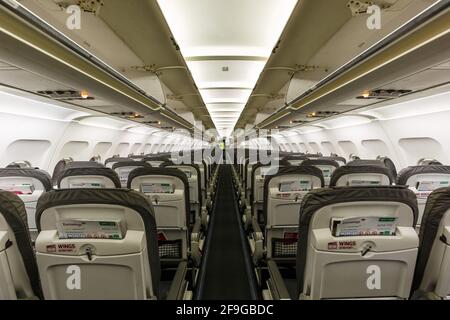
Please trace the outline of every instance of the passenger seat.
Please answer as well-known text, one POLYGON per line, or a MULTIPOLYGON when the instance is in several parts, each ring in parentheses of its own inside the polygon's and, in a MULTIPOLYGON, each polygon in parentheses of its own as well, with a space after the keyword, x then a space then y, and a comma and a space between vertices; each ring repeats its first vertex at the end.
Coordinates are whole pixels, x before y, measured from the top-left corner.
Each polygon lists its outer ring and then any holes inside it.
POLYGON ((420 232, 420 242, 419 251, 414 279, 413 292, 413 299, 450 299, 450 197, 450 187, 438 189, 432 192, 428 197, 422 220, 420 232))
POLYGON ((75 168, 102 168, 105 166, 104 165, 95 161, 74 161, 70 158, 68 159, 64 159, 58 162, 59 163, 55 166, 54 171, 52 177, 52 184, 54 188, 57 188, 58 183, 60 175, 66 170, 68 169, 75 168))
POLYGON ((413 192, 404 187, 380 186, 382 187, 339 187, 313 190, 304 197, 300 210, 299 237, 297 252, 296 280, 289 277, 283 277, 281 270, 274 261, 268 261, 269 285, 264 294, 267 299, 302 299, 309 300, 332 299, 409 299, 419 244, 418 236, 414 229, 418 214, 416 197, 413 192), (296 287, 296 291, 291 290, 296 287))
POLYGON ((42 299, 42 294, 36 262, 28 229, 27 220, 27 214, 24 204, 20 198, 11 192, 0 190, 0 300, 35 299, 42 299))
POLYGON ((322 172, 324 178, 325 184, 325 186, 329 186, 331 177, 335 169, 339 168, 339 164, 335 161, 334 160, 320 159, 307 159, 301 163, 301 166, 314 166, 320 169, 322 172))
POLYGON ((40 232, 36 242, 37 261, 45 299, 58 300, 108 300, 123 299, 127 300, 180 299, 186 294, 187 285, 185 278, 187 264, 182 262, 178 264, 176 276, 170 280, 170 285, 161 282, 161 269, 159 260, 156 223, 153 207, 140 193, 131 190, 117 189, 64 189, 46 193, 38 202, 37 215, 37 222, 40 232))
POLYGON ((119 162, 123 162, 136 161, 133 159, 122 157, 114 157, 106 159, 104 165, 108 168, 112 168, 114 164, 118 163, 119 162))
POLYGON ((201 184, 201 175, 200 166, 196 164, 186 164, 176 165, 170 162, 166 162, 161 165, 162 168, 170 168, 177 169, 184 173, 188 179, 189 185, 190 210, 194 212, 191 219, 190 223, 193 224, 197 219, 201 219, 203 225, 206 225, 207 215, 206 206, 204 209, 203 204, 201 184))
POLYGON ((121 184, 122 188, 127 188, 127 185, 130 172, 138 168, 147 167, 151 167, 150 165, 144 162, 130 160, 126 161, 117 162, 112 166, 112 170, 116 172, 119 177, 121 184))
POLYGON ((264 255, 269 259, 274 259, 292 264, 295 258, 298 236, 298 225, 300 210, 300 206, 305 195, 312 190, 324 187, 324 179, 321 170, 312 166, 290 166, 282 168, 274 175, 266 176, 264 184, 263 209, 261 215, 253 217, 252 227, 253 231, 250 236, 249 241, 252 251, 254 261, 257 265, 264 255))
POLYGON ((42 170, 33 168, 19 168, 9 167, 11 168, 0 169, 0 189, 12 192, 19 196, 25 205, 29 230, 33 241, 37 238, 37 230, 35 216, 37 202, 39 198, 43 193, 52 190, 52 182, 48 173, 42 170))
POLYGON ((418 203, 419 212, 417 229, 420 230, 422 218, 427 200, 427 199, 431 192, 439 188, 446 187, 450 187, 450 166, 438 165, 422 165, 420 166, 412 166, 404 169, 398 174, 397 181, 397 185, 406 185, 416 194, 418 203))
POLYGON ((169 265, 174 261, 178 261, 182 260, 187 261, 190 256, 197 266, 200 265, 202 245, 204 240, 201 231, 201 221, 191 216, 190 208, 189 183, 185 174, 178 169, 145 167, 134 170, 130 173, 127 186, 130 189, 141 192, 153 204, 157 224, 160 253, 160 257, 163 263, 169 265), (191 221, 194 225, 190 227, 191 221), (188 233, 192 230, 192 234, 188 233))

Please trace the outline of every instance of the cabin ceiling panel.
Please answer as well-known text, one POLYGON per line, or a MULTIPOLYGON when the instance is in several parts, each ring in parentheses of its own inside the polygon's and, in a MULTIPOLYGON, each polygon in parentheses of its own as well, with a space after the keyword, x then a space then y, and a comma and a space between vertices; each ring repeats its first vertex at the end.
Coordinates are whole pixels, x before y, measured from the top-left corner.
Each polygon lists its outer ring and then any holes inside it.
MULTIPOLYGON (((208 108, 212 105, 211 113, 218 105, 224 109, 226 104, 246 104, 255 84, 295 5, 298 0, 285 0, 281 2, 274 0, 229 0, 225 1, 215 0, 159 0, 158 2, 184 56, 197 85, 208 108)), ((220 126, 219 134, 226 137, 231 133, 237 118, 226 118, 220 114, 211 118, 220 126)))
MULTIPOLYGON (((270 58, 255 88, 256 93, 265 93, 284 92, 282 86, 289 82, 294 72, 279 72, 272 69, 282 67, 301 70, 295 74, 308 80, 319 81, 341 66, 349 61, 391 32, 439 0, 390 0, 385 2, 391 6, 382 10, 382 28, 378 30, 369 30, 366 26, 367 15, 352 16, 350 11, 347 7, 348 0, 329 1, 325 0, 305 0, 300 3, 295 10, 283 34, 277 50, 270 58)), ((262 108, 249 101, 237 125, 242 127, 254 117, 246 115, 253 115, 256 108, 262 108)))
MULTIPOLYGON (((164 99, 150 87, 145 85, 145 77, 151 78, 156 74, 170 87, 175 94, 180 95, 197 91, 192 78, 188 72, 187 67, 171 38, 172 37, 156 2, 149 0, 130 0, 124 1, 104 0, 98 15, 82 11, 82 22, 80 30, 69 30, 66 26, 67 14, 52 0, 22 0, 22 4, 71 39, 133 82, 137 71, 141 71, 137 85, 164 104, 164 99), (162 67, 177 67, 177 69, 170 69, 158 70, 162 67)), ((207 109, 203 106, 203 110, 196 110, 196 116, 207 113, 207 109)), ((76 0, 66 0, 66 4, 77 4, 76 0)), ((214 126, 210 121, 206 126, 214 126)))

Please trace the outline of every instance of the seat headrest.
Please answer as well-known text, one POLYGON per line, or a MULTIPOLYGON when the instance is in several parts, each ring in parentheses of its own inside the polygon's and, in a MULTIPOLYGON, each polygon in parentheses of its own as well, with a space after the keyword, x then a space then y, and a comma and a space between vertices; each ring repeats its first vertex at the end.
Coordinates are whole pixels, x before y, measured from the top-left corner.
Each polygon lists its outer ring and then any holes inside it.
POLYGON ((61 160, 57 165, 54 170, 54 172, 52 178, 52 183, 56 185, 58 183, 59 177, 62 173, 63 171, 67 169, 78 168, 103 168, 104 166, 103 164, 93 161, 67 161, 61 160))
POLYGON ((353 160, 347 163, 347 166, 374 166, 385 167, 385 165, 382 161, 378 160, 373 160, 359 159, 355 159, 357 160, 353 160))
POLYGON ((104 163, 105 163, 105 165, 112 162, 122 162, 126 161, 124 162, 130 161, 130 158, 120 157, 114 157, 106 159, 104 163))
POLYGON ((330 160, 338 162, 339 161, 345 164, 347 163, 346 159, 344 157, 334 156, 331 156, 327 157, 321 157, 317 159, 320 160, 330 160))
POLYGON ((314 166, 288 166, 284 167, 281 167, 277 173, 272 175, 269 175, 265 177, 265 184, 264 182, 265 188, 263 189, 266 189, 269 184, 271 180, 277 177, 288 175, 309 175, 317 177, 321 182, 321 187, 323 187, 325 183, 322 171, 318 168, 314 166))
MULTIPOLYGON (((258 162, 252 165, 252 177, 253 177, 255 172, 258 168, 265 167, 272 167, 272 164, 263 164, 260 162, 258 162)), ((280 168, 281 169, 283 167, 291 166, 289 162, 284 159, 280 159, 278 163, 278 165, 280 168)))
POLYGON ((46 192, 52 190, 52 182, 49 174, 43 170, 31 168, 5 168, 0 170, 0 177, 22 177, 33 178, 41 182, 46 192))
POLYGON ((138 192, 126 189, 59 189, 45 193, 39 198, 36 209, 36 224, 39 231, 41 231, 41 224, 40 219, 43 212, 48 209, 53 207, 83 204, 95 204, 116 205, 130 208, 140 213, 154 217, 154 209, 150 202, 138 192))
POLYGON ((181 167, 191 167, 195 169, 197 172, 199 176, 200 174, 200 168, 199 164, 183 164, 185 163, 180 164, 176 164, 170 161, 167 161, 162 164, 161 164, 160 168, 165 168, 173 166, 176 167, 180 166, 181 167))
POLYGON ((435 159, 428 159, 424 158, 419 160, 417 165, 443 165, 442 163, 435 159))
POLYGON ((296 160, 305 160, 310 159, 307 156, 303 155, 287 155, 289 156, 285 156, 281 159, 285 161, 296 160))
POLYGON ((348 187, 335 187, 311 190, 303 199, 301 206, 302 207, 301 211, 300 224, 307 226, 313 214, 321 208, 325 207, 332 204, 343 203, 367 201, 376 202, 398 202, 406 204, 412 209, 414 216, 414 225, 416 224, 418 216, 417 199, 416 194, 404 186, 353 186, 348 187))
POLYGON ((142 195, 138 192, 132 190, 122 189, 62 189, 55 190, 45 193, 39 198, 36 209, 36 224, 40 233, 41 229, 41 215, 48 209, 63 206, 91 204, 94 205, 109 205, 126 207, 136 211, 140 216, 143 222, 146 233, 148 256, 152 274, 153 287, 157 293, 160 276, 160 264, 159 260, 156 223, 154 209, 151 203, 142 195))
POLYGON ((347 165, 338 168, 334 171, 331 177, 330 182, 330 187, 336 186, 337 183, 340 178, 346 175, 355 174, 381 174, 387 176, 389 179, 389 183, 391 184, 395 181, 395 177, 392 176, 390 171, 387 168, 379 166, 351 166, 347 165))
POLYGON ((21 168, 21 165, 17 164, 10 164, 5 167, 7 168, 21 168))
MULTIPOLYGON (((166 161, 161 164, 160 167, 162 168, 170 166, 174 166, 178 165, 176 164, 171 161, 166 160, 166 161)), ((178 164, 181 166, 188 166, 188 164, 178 164)))
POLYGON ((336 161, 332 160, 323 159, 317 158, 319 159, 308 159, 302 162, 301 165, 302 166, 316 166, 323 165, 334 166, 335 168, 339 168, 339 164, 336 161))
POLYGON ((41 299, 43 297, 42 293, 37 265, 28 228, 27 219, 27 215, 24 203, 17 195, 7 191, 0 190, 0 213, 6 221, 10 229, 13 231, 17 247, 21 255, 30 283, 30 284, 35 296, 41 299))
POLYGON ((116 172, 110 168, 102 167, 97 168, 70 168, 63 171, 60 175, 58 179, 58 188, 60 188, 61 181, 65 178, 69 177, 80 176, 100 176, 108 178, 112 181, 116 188, 120 188, 121 186, 120 180, 116 172))
POLYGON ((309 153, 305 154, 308 158, 320 158, 324 156, 320 153, 314 154, 307 154, 309 153))
MULTIPOLYGON (((182 181, 185 186, 185 190, 189 190, 189 184, 187 176, 180 170, 173 168, 159 168, 151 167, 145 166, 147 167, 141 167, 134 170, 129 175, 127 187, 131 189, 131 185, 134 178, 142 176, 169 176, 178 178, 182 181)), ((189 194, 187 191, 187 195, 189 194)))
POLYGON ((67 163, 64 169, 81 168, 103 168, 104 166, 103 164, 93 161, 75 161, 67 163))
POLYGON ((158 162, 160 161, 165 162, 169 160, 170 158, 170 156, 154 156, 150 157, 146 157, 141 160, 142 162, 153 161, 158 161, 158 162))
POLYGON ((397 170, 395 165, 393 161, 388 157, 385 157, 381 156, 377 158, 377 160, 382 161, 386 168, 390 171, 392 176, 396 179, 397 177, 397 170))
POLYGON ((140 160, 148 156, 141 154, 143 155, 134 155, 132 154, 128 156, 128 158, 133 160, 137 159, 140 160))
POLYGON ((150 167, 150 165, 144 162, 140 161, 135 161, 127 159, 129 160, 115 163, 112 167, 112 170, 116 170, 117 168, 126 167, 150 167))
POLYGON ((426 165, 422 166, 411 166, 404 169, 399 172, 396 183, 399 185, 406 185, 409 178, 416 175, 423 174, 437 174, 450 175, 450 166, 438 165, 426 165))

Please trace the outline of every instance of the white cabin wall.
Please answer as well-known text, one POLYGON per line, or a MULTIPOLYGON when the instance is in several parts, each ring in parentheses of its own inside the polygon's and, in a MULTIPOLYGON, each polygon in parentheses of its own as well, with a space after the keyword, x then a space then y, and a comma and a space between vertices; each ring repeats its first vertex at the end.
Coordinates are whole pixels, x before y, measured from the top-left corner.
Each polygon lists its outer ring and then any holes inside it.
POLYGON ((296 143, 301 151, 315 152, 313 142, 325 156, 333 152, 348 158, 350 154, 354 153, 362 158, 373 159, 378 155, 384 155, 390 157, 399 169, 412 165, 416 165, 420 158, 434 158, 445 164, 450 164, 450 129, 447 124, 450 117, 450 111, 441 111, 433 113, 388 120, 374 120, 369 123, 334 129, 322 129, 318 131, 289 137, 290 141, 296 143))
MULTIPOLYGON (((142 134, 137 128, 132 128, 136 124, 124 122, 122 128, 116 128, 104 126, 102 121, 96 120, 88 121, 75 121, 70 118, 56 119, 62 109, 76 117, 79 113, 46 103, 44 107, 55 111, 54 120, 47 114, 38 115, 37 110, 43 107, 41 103, 18 96, 1 94, 0 99, 0 143, 0 167, 4 167, 13 161, 26 160, 30 161, 32 165, 45 170, 51 173, 58 161, 65 157, 70 157, 78 161, 85 161, 94 156, 101 155, 102 161, 116 154, 127 156, 131 153, 137 154, 144 153, 155 153, 173 148, 175 144, 181 143, 183 137, 175 136, 162 132, 151 135, 151 128, 142 127, 142 134), (95 125, 95 121, 99 122, 99 125, 95 125), (27 111, 32 109, 34 113, 27 111), (50 118, 42 118, 46 116, 50 118)), ((120 120, 108 120, 120 125, 120 120)), ((100 117, 100 120, 108 119, 105 117, 100 117)))
POLYGON ((34 118, 1 113, 0 122, 0 133, 2 137, 0 141, 0 166, 3 167, 14 161, 21 160, 29 160, 34 165, 51 172, 58 161, 65 157, 72 157, 78 161, 88 160, 95 155, 100 155, 103 160, 115 154, 126 156, 133 151, 137 154, 141 153, 147 144, 151 144, 151 140, 148 135, 129 132, 125 130, 120 130, 83 125, 76 122, 72 122, 34 118))

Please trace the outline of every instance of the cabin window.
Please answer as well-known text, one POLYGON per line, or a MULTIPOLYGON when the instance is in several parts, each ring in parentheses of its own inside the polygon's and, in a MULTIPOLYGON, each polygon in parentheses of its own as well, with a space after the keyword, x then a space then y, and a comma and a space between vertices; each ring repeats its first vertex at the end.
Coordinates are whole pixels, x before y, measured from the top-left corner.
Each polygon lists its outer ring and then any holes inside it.
POLYGON ((99 142, 94 148, 93 153, 92 151, 92 156, 96 156, 100 155, 102 159, 106 159, 109 155, 108 153, 110 150, 112 146, 112 143, 110 142, 99 142))
POLYGON ((434 139, 429 137, 419 137, 417 138, 404 138, 399 140, 399 144, 406 160, 408 165, 416 165, 418 160, 422 158, 428 158, 435 159, 443 163, 447 163, 447 157, 443 154, 443 149, 440 143, 434 139))
POLYGON ((77 161, 85 160, 89 160, 89 156, 87 153, 89 147, 89 143, 86 141, 68 141, 63 147, 57 159, 70 158, 68 157, 72 158, 77 161))
POLYGON ((25 139, 21 140, 17 140, 13 142, 7 147, 6 151, 3 155, 2 161, 3 165, 7 165, 12 162, 22 160, 26 160, 30 162, 33 166, 43 167, 49 150, 51 146, 51 142, 47 140, 32 140, 25 139))
POLYGON ((140 148, 141 150, 142 144, 140 143, 137 143, 133 144, 133 145, 131 149, 131 153, 134 154, 139 154, 140 148))
POLYGON ((318 153, 320 152, 320 148, 318 144, 315 142, 310 142, 309 144, 312 149, 314 153, 318 153))
POLYGON ((337 154, 336 149, 332 143, 328 141, 323 141, 325 142, 321 142, 321 145, 326 154, 337 154))
POLYGON ((372 139, 370 140, 364 140, 363 139, 362 144, 365 149, 365 153, 366 151, 367 158, 374 159, 378 156, 382 155, 383 156, 390 156, 390 153, 386 144, 381 140, 376 139, 372 139))
POLYGON ((340 148, 341 148, 347 158, 348 158, 350 154, 354 154, 358 155, 359 153, 355 144, 351 141, 339 141, 338 143, 340 148))
POLYGON ((115 154, 118 154, 122 157, 127 157, 129 154, 130 144, 128 143, 121 143, 117 146, 115 154))

